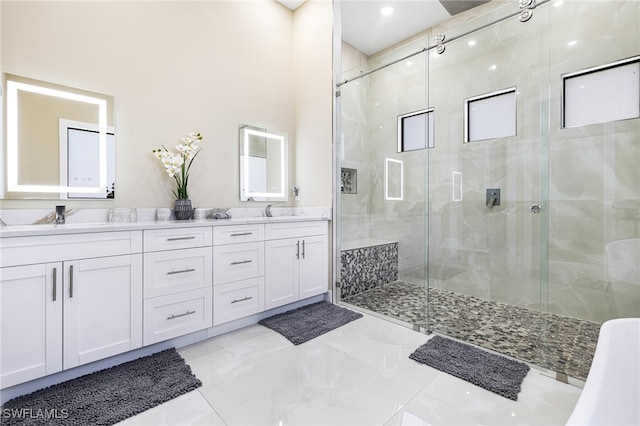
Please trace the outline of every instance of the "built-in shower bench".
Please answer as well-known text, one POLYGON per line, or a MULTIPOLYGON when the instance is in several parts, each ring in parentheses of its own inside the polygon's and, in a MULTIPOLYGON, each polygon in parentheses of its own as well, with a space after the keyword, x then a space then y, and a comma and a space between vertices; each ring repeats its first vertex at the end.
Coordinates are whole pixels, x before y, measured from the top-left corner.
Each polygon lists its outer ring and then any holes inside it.
POLYGON ((398 242, 393 240, 373 239, 361 239, 342 243, 341 251, 340 294, 341 298, 352 296, 398 279, 398 242))

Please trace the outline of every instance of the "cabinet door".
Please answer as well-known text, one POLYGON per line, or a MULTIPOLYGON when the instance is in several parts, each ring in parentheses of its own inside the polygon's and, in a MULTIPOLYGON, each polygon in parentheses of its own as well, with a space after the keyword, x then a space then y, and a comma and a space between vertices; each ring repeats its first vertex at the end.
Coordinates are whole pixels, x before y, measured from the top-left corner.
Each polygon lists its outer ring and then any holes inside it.
POLYGON ((298 260, 300 247, 299 244, 299 239, 284 239, 282 240, 273 240, 265 242, 265 274, 266 278, 265 291, 265 304, 267 309, 276 307, 293 302, 298 301, 298 274, 299 264, 298 260))
POLYGON ((0 386, 4 388, 38 378, 62 370, 62 263, 53 263, 1 268, 0 276, 0 386))
POLYGON ((323 236, 305 237, 301 239, 300 257, 299 262, 299 299, 311 297, 326 292, 328 288, 328 270, 327 247, 328 243, 327 236, 323 236))
POLYGON ((125 352, 142 346, 142 255, 138 254, 64 262, 64 360, 63 367, 66 369, 125 352))

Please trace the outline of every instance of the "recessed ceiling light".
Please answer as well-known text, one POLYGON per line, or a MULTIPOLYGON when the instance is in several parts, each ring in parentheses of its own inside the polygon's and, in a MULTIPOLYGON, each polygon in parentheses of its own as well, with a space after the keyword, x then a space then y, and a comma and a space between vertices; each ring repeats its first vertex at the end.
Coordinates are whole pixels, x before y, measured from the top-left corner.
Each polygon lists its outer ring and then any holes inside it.
POLYGON ((380 12, 383 16, 388 16, 392 14, 394 10, 391 6, 386 6, 382 8, 380 12))
POLYGON ((577 44, 577 41, 573 40, 571 42, 570 40, 567 44, 567 46, 573 46, 577 44))
POLYGON ((493 70, 497 69, 497 67, 494 63, 494 65, 492 65, 488 68, 491 70, 493 70))
POLYGON ((554 8, 555 7, 558 7, 562 5, 563 4, 563 0, 558 0, 553 3, 554 8))
POLYGON ((469 46, 474 46, 476 45, 476 41, 474 40, 470 40, 468 43, 469 46))
POLYGON ((411 61, 407 61, 406 64, 408 66, 412 66, 413 64, 413 62, 411 61))

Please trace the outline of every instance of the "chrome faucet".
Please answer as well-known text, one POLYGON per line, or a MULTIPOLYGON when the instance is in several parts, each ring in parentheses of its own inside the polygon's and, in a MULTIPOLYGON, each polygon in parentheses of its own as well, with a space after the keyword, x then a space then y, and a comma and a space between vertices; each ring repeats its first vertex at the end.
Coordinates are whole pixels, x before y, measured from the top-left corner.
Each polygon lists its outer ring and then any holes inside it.
POLYGON ((65 206, 63 205, 61 206, 56 206, 55 211, 55 223, 58 224, 65 224, 65 206))
POLYGON ((268 204, 266 207, 265 212, 266 217, 272 217, 272 211, 271 213, 272 204, 268 204))

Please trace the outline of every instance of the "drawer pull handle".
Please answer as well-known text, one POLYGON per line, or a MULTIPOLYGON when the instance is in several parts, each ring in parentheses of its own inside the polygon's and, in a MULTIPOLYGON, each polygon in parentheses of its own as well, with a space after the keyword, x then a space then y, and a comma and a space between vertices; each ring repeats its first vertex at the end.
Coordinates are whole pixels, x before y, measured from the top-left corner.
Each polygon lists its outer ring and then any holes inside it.
POLYGON ((241 299, 235 299, 230 302, 233 304, 249 300, 250 300, 254 297, 248 296, 241 299))
POLYGON ((245 260, 241 261, 237 261, 231 262, 231 265, 235 265, 251 263, 253 261, 251 260, 245 260))
POLYGON ((70 265, 69 274, 69 278, 70 283, 69 290, 69 297, 72 298, 73 298, 73 277, 74 279, 73 265, 70 265))
POLYGON ((233 233, 229 235, 233 237, 236 236, 242 236, 251 235, 254 233, 252 232, 244 232, 240 233, 233 233))
POLYGON ((177 237, 167 238, 167 241, 171 241, 188 240, 194 239, 197 237, 193 236, 187 236, 185 237, 177 237))
POLYGON ((188 269, 173 271, 171 271, 167 272, 167 275, 171 275, 176 274, 193 272, 197 269, 194 268, 190 268, 188 269))
POLYGON ((55 302, 57 298, 57 294, 56 296, 57 290, 57 268, 53 268, 53 301, 55 302))
POLYGON ((196 313, 196 311, 186 311, 185 313, 179 314, 175 314, 168 317, 167 316, 167 320, 170 320, 185 316, 187 316, 196 313))

